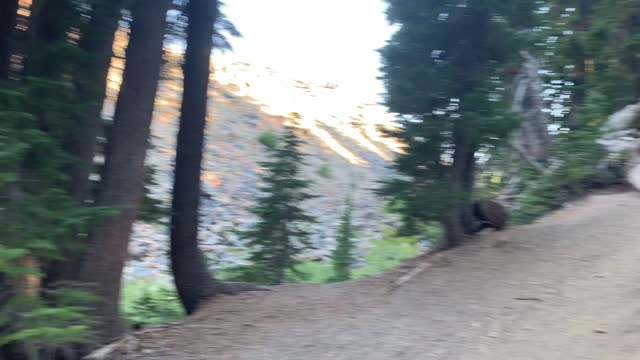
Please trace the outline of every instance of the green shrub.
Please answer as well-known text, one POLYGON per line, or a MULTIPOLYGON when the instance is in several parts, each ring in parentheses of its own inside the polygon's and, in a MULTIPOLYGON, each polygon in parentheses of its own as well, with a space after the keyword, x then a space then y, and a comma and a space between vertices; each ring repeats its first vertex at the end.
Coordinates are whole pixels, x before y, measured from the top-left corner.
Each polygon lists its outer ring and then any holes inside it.
POLYGON ((0 246, 0 348, 21 348, 28 355, 36 354, 44 348, 90 341, 88 306, 90 301, 97 301, 91 294, 62 285, 47 284, 40 294, 27 295, 21 289, 24 285, 24 275, 43 277, 44 270, 50 267, 69 253, 74 253, 83 246, 77 242, 77 234, 86 233, 96 219, 114 212, 103 208, 78 206, 69 195, 69 170, 72 160, 65 147, 73 137, 75 127, 71 126, 76 107, 69 83, 38 79, 26 79, 22 82, 0 83, 0 238, 2 242, 0 246), (46 132, 38 121, 46 114, 47 123, 46 132), (27 257, 34 261, 27 265, 22 262, 27 257))
POLYGON ((263 145, 268 148, 275 148, 278 144, 280 142, 280 138, 275 134, 270 132, 264 132, 258 136, 258 141, 263 145))
MULTIPOLYGON (((404 261, 419 255, 422 247, 417 236, 411 237, 399 237, 395 235, 395 231, 390 229, 384 229, 385 235, 382 239, 373 242, 371 250, 364 258, 365 266, 353 269, 352 274, 353 279, 382 273, 399 265, 404 261)), ((287 282, 302 283, 327 283, 335 281, 335 273, 331 263, 312 261, 305 261, 297 264, 294 271, 287 271, 287 282)), ((264 285, 270 285, 269 281, 259 267, 253 265, 230 267, 217 272, 217 277, 222 280, 248 282, 264 285)), ((437 238, 441 233, 439 227, 431 225, 424 226, 424 235, 430 238, 437 238)))
POLYGON ((323 178, 328 179, 332 177, 332 173, 330 167, 326 164, 322 164, 324 165, 321 165, 317 172, 317 174, 323 178))
POLYGON ((253 283, 261 285, 270 285, 270 279, 264 276, 264 272, 262 268, 256 265, 240 265, 226 268, 221 270, 216 273, 216 277, 221 280, 225 281, 246 282, 253 283))
POLYGON ((88 305, 92 302, 98 300, 92 294, 79 290, 60 288, 48 288, 46 298, 27 294, 21 290, 24 275, 40 275, 40 269, 22 265, 20 260, 30 252, 23 248, 13 248, 0 245, 0 348, 9 345, 17 345, 24 350, 26 354, 36 354, 43 348, 61 345, 86 343, 91 341, 88 330, 90 322, 88 311, 88 305))
MULTIPOLYGON (((566 202, 581 196, 590 190, 618 183, 621 179, 609 170, 601 166, 607 155, 606 150, 595 141, 600 137, 599 122, 560 136, 553 150, 561 164, 555 169, 545 174, 527 178, 520 202, 520 207, 513 213, 512 222, 524 224, 530 223, 550 211, 558 209, 566 202)), ((623 159, 612 159, 612 161, 623 161, 623 159)))
MULTIPOLYGON (((126 321, 133 326, 145 326, 177 321, 183 318, 185 314, 173 285, 166 281, 154 280, 136 280, 125 282, 122 290, 121 311, 126 321)), ((397 237, 392 230, 385 230, 384 238, 374 242, 371 250, 365 258, 366 266, 353 270, 353 278, 360 278, 366 276, 379 274, 401 264, 404 261, 420 254, 420 245, 417 237, 397 237)), ((335 275, 332 264, 314 261, 305 261, 297 264, 294 269, 288 271, 286 276, 287 282, 298 283, 327 283, 335 281, 335 275)), ((224 281, 234 281, 249 282, 264 285, 269 285, 269 281, 259 267, 254 265, 229 267, 217 272, 217 278, 224 281)), ((437 230, 430 228, 431 234, 436 234, 437 230)))
POLYGON ((326 263, 314 261, 299 262, 295 267, 295 271, 289 271, 287 274, 287 282, 312 283, 317 283, 315 284, 332 282, 334 276, 334 272, 330 265, 326 263))
POLYGON ((176 321, 180 320, 185 314, 175 289, 170 283, 164 281, 154 280, 152 281, 140 280, 125 282, 122 290, 121 311, 127 322, 133 326, 152 325, 176 321))
POLYGON ((46 301, 39 297, 23 295, 13 297, 10 301, 3 306, 0 312, 0 329, 5 330, 0 332, 0 346, 19 342, 24 346, 35 351, 43 347, 75 343, 84 343, 90 341, 88 330, 90 320, 88 314, 88 307, 78 305, 83 303, 87 305, 92 301, 96 301, 95 297, 82 290, 61 290, 46 301))
POLYGON ((417 237, 400 237, 394 236, 391 230, 385 230, 386 234, 381 240, 374 241, 372 249, 365 257, 366 266, 358 269, 354 269, 352 273, 353 278, 360 278, 366 276, 379 274, 391 269, 399 265, 404 261, 419 255, 421 248, 417 237))
POLYGON ((351 218, 352 216, 352 207, 351 200, 349 197, 346 202, 345 210, 342 216, 340 226, 338 232, 337 243, 332 255, 333 268, 335 273, 334 280, 337 281, 345 281, 351 279, 351 268, 354 262, 354 257, 353 253, 354 245, 354 237, 351 218))

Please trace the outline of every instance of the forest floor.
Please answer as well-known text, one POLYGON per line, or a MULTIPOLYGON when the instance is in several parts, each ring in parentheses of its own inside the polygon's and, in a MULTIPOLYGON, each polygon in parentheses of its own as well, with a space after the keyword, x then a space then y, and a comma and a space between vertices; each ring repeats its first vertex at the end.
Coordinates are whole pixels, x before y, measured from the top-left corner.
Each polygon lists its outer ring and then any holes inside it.
POLYGON ((247 293, 233 297, 221 297, 205 305, 199 312, 182 323, 144 330, 136 334, 128 359, 333 359, 373 359, 564 360, 640 360, 640 194, 627 192, 590 196, 542 219, 535 224, 516 227, 472 239, 463 247, 436 255, 420 257, 395 270, 380 276, 347 283, 323 285, 282 285, 268 292, 247 293), (407 272, 415 275, 408 280, 407 272))

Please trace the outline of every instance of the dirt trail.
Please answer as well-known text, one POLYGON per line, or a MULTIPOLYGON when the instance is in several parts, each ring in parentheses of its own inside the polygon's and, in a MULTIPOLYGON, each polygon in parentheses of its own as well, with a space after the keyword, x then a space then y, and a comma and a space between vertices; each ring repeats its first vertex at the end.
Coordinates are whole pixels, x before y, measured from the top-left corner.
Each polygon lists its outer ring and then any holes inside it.
POLYGON ((552 360, 640 360, 640 195, 632 192, 606 195, 594 195, 537 223, 486 236, 460 248, 439 256, 416 259, 410 265, 415 267, 428 262, 431 266, 393 291, 389 291, 391 282, 409 269, 400 269, 382 276, 361 281, 331 285, 284 285, 273 291, 216 299, 185 323, 140 333, 135 358, 146 359, 353 359, 552 360))

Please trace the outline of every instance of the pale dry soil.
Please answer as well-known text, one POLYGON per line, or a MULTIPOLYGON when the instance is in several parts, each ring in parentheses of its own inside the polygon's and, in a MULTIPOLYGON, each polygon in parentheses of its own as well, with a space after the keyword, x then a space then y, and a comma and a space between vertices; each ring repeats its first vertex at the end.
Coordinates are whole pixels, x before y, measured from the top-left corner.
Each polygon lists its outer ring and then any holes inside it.
POLYGON ((183 323, 145 330, 137 334, 135 349, 128 357, 143 359, 337 359, 372 360, 382 359, 523 360, 640 360, 640 193, 596 194, 546 217, 534 225, 516 227, 470 240, 465 246, 439 255, 419 257, 399 269, 375 278, 332 285, 287 285, 276 287, 270 292, 247 293, 233 297, 221 297, 207 304, 195 315, 183 323), (417 266, 426 269, 395 288, 393 282, 417 266))

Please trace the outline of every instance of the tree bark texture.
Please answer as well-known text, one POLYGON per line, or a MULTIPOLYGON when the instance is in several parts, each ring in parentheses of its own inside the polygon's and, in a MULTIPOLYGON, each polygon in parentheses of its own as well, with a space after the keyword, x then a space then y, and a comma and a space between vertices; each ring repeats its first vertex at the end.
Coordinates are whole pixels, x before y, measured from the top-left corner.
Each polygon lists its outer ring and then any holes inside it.
POLYGON ((207 110, 207 101, 214 22, 217 16, 217 0, 190 0, 186 9, 188 19, 187 32, 187 46, 184 67, 184 89, 179 130, 177 142, 172 209, 170 254, 172 271, 178 293, 187 313, 192 313, 203 299, 215 295, 216 290, 222 288, 221 284, 217 284, 207 266, 206 258, 198 247, 198 237, 200 186, 200 177, 207 110))
POLYGON ((443 242, 440 248, 445 250, 453 248, 458 246, 462 244, 464 240, 465 232, 465 228, 463 223, 463 219, 462 212, 459 207, 454 207, 450 212, 445 218, 442 222, 444 230, 444 237, 443 242))
MULTIPOLYGON (((452 208, 443 223, 445 231, 446 248, 454 247, 460 245, 464 239, 464 235, 473 233, 473 218, 470 209, 471 198, 475 182, 475 153, 477 149, 478 135, 474 131, 473 122, 465 121, 465 114, 455 121, 453 132, 453 141, 455 149, 451 174, 452 190, 457 196, 452 208)), ((465 41, 457 46, 456 52, 452 57, 456 59, 455 64, 460 74, 458 81, 460 88, 460 96, 463 97, 476 91, 480 85, 477 74, 483 72, 490 58, 489 54, 491 14, 490 10, 484 6, 467 14, 465 37, 465 41)))
POLYGON ((66 41, 68 28, 65 19, 72 15, 74 5, 71 0, 32 0, 31 13, 29 21, 27 57, 24 66, 24 75, 38 77, 56 77, 62 75, 59 70, 59 59, 53 59, 49 58, 49 50, 53 47, 66 41))
POLYGON ((593 10, 593 0, 579 0, 578 5, 578 12, 579 20, 578 27, 580 31, 589 31, 591 27, 592 22, 593 10))
POLYGON ((92 170, 97 137, 102 126, 101 112, 105 94, 114 38, 124 1, 120 0, 112 0, 97 3, 93 10, 90 24, 87 28, 80 43, 80 47, 87 60, 81 63, 75 81, 77 92, 82 104, 86 104, 86 108, 76 116, 77 134, 72 144, 71 153, 77 161, 71 172, 71 192, 73 199, 81 204, 89 198, 90 190, 90 182, 89 177, 92 170))
POLYGON ((458 198, 456 200, 450 212, 445 217, 443 223, 445 234, 443 248, 450 248, 460 245, 464 240, 465 233, 472 233, 473 229, 473 218, 470 210, 471 196, 474 187, 475 165, 475 154, 477 147, 472 130, 469 125, 462 121, 458 121, 454 127, 453 140, 455 144, 455 150, 451 174, 452 190, 458 198))
POLYGON ((16 22, 19 0, 3 0, 0 4, 0 79, 7 79, 9 75, 11 54, 12 53, 11 49, 13 34, 16 22))
POLYGON ((98 206, 118 207, 119 213, 100 222, 94 229, 90 238, 90 248, 84 261, 80 278, 83 282, 91 284, 95 293, 103 300, 94 306, 97 323, 98 339, 102 342, 107 342, 121 335, 124 329, 119 317, 120 284, 123 267, 127 258, 130 233, 143 195, 144 163, 150 132, 150 127, 160 72, 164 34, 167 26, 166 14, 171 4, 171 0, 134 0, 131 9, 133 20, 129 45, 126 52, 127 61, 123 77, 123 81, 117 102, 113 125, 105 154, 105 162, 102 180, 96 202, 98 206))
MULTIPOLYGON (((72 198, 81 205, 91 198, 91 186, 90 175, 94 167, 94 159, 97 137, 103 125, 100 113, 105 95, 105 91, 112 53, 113 42, 124 1, 120 0, 114 0, 106 2, 98 2, 92 12, 91 20, 85 31, 79 45, 83 53, 83 62, 79 63, 74 82, 79 102, 86 107, 75 115, 75 127, 77 131, 70 144, 69 153, 73 156, 75 161, 71 169, 71 177, 70 190, 72 198)), ((47 275, 46 282, 53 283, 62 279, 67 280, 76 278, 82 262, 81 256, 75 251, 69 251, 62 260, 53 262, 46 271, 47 275)))
POLYGON ((459 168, 455 171, 462 180, 462 192, 463 200, 459 209, 464 234, 474 234, 475 232, 474 218, 470 206, 472 195, 475 184, 476 161, 475 154, 477 147, 472 140, 473 135, 465 133, 460 140, 462 145, 459 159, 454 159, 454 166, 456 166, 455 161, 461 163, 459 168))

